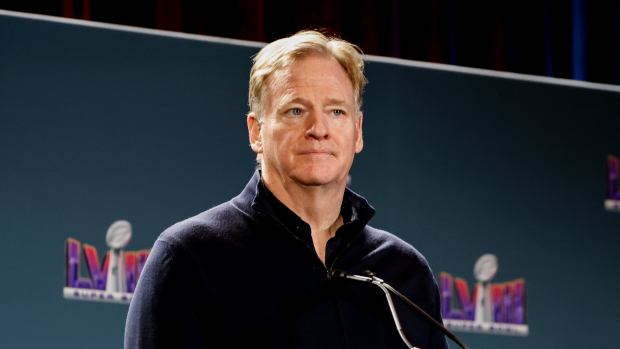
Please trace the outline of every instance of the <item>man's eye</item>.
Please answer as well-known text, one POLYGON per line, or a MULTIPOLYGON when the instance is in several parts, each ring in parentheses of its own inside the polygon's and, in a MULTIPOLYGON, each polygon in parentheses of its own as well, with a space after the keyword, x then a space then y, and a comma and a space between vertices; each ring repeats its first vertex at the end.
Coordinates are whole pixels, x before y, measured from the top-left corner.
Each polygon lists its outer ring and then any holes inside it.
POLYGON ((334 116, 341 116, 345 115, 345 111, 340 109, 334 109, 332 112, 334 116))
POLYGON ((292 108, 288 110, 287 114, 291 115, 292 116, 301 116, 303 112, 301 108, 292 108))

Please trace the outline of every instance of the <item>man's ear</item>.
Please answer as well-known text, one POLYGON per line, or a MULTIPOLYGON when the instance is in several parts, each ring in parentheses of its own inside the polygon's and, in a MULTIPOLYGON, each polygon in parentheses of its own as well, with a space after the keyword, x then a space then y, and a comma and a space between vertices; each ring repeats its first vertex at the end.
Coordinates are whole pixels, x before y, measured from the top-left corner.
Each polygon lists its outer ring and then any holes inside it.
POLYGON ((363 113, 360 111, 357 116, 357 119, 355 120, 356 136, 355 151, 356 153, 360 153, 362 151, 363 147, 363 113))
POLYGON ((253 151, 258 154, 262 153, 262 145, 261 128, 261 124, 254 112, 250 112, 247 116, 246 123, 247 121, 248 132, 249 136, 250 146, 253 151))

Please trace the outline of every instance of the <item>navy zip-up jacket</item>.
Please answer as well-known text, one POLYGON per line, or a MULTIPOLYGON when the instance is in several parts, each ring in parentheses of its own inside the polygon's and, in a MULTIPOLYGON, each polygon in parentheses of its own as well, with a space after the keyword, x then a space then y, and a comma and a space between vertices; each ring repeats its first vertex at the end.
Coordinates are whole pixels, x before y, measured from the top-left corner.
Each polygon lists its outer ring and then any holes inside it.
MULTIPOLYGON (((424 257, 411 246, 393 235, 366 225, 375 212, 364 198, 346 189, 341 212, 344 223, 327 243, 325 266, 319 259, 313 247, 309 226, 272 195, 262 183, 258 170, 240 195, 225 203, 170 227, 159 236, 147 260, 130 305, 125 332, 125 348, 351 348, 406 348, 396 329, 383 292, 372 284, 328 277, 328 270, 337 269, 356 274, 369 270, 403 293, 441 322, 438 287, 424 257)), ((447 349, 444 336, 399 300, 394 301, 408 340, 421 349, 447 349)))

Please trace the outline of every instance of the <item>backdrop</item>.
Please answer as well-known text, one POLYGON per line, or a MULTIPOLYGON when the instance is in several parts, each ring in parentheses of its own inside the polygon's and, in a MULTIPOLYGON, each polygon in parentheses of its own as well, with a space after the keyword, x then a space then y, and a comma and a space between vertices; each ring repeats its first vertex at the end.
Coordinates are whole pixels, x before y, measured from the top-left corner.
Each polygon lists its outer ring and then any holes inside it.
MULTIPOLYGON (((127 219, 133 224, 134 237, 127 249, 149 248, 163 228, 237 195, 252 174, 254 156, 249 148, 245 125, 247 82, 251 56, 258 51, 256 43, 229 43, 207 37, 185 36, 40 18, 31 20, 6 12, 0 12, 0 264, 4 269, 0 291, 0 348, 121 348, 127 305, 66 300, 61 296, 64 283, 64 242, 70 236, 96 246, 100 254, 106 250, 105 231, 114 220, 127 219)), ((617 88, 494 74, 370 57, 365 105, 365 149, 352 169, 352 188, 367 197, 379 212, 371 224, 392 231, 418 248, 430 261, 436 274, 444 270, 473 282, 472 265, 481 254, 491 252, 499 257, 498 281, 524 277, 527 283, 529 337, 515 337, 461 334, 471 348, 616 348, 613 334, 620 326, 620 308, 613 294, 620 286, 617 276, 620 214, 604 211, 607 154, 620 155, 620 92, 617 88)))

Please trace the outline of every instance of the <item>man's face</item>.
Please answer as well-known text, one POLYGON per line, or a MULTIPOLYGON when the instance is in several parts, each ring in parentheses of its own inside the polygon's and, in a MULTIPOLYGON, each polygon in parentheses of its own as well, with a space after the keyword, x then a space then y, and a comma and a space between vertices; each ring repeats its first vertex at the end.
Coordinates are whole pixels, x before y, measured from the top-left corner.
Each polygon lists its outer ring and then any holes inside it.
POLYGON ((271 181, 280 181, 284 186, 291 181, 306 186, 322 186, 345 183, 355 154, 361 151, 363 146, 362 133, 362 115, 358 112, 354 97, 353 87, 346 73, 334 58, 312 55, 297 60, 288 68, 274 72, 266 81, 264 114, 260 124, 251 114, 248 118, 248 125, 252 149, 262 155, 262 168, 263 176, 271 181))

